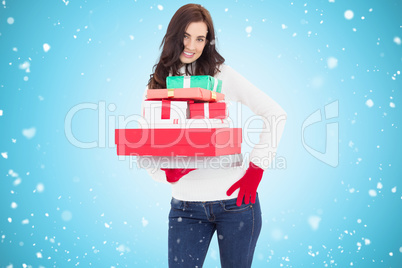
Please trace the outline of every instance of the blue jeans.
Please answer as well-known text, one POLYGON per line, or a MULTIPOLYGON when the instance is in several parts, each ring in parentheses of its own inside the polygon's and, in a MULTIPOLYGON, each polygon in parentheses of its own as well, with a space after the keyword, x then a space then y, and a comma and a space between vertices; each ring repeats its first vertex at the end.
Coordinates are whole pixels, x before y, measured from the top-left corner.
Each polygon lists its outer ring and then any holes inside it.
POLYGON ((168 255, 169 261, 169 267, 196 267, 201 268, 204 262, 212 236, 216 229, 217 233, 220 255, 220 259, 222 268, 244 268, 251 267, 254 251, 261 228, 262 221, 259 200, 257 194, 256 203, 247 205, 243 203, 239 208, 236 204, 236 199, 206 202, 198 202, 182 201, 172 198, 169 219, 169 234, 168 241, 169 251, 168 255))

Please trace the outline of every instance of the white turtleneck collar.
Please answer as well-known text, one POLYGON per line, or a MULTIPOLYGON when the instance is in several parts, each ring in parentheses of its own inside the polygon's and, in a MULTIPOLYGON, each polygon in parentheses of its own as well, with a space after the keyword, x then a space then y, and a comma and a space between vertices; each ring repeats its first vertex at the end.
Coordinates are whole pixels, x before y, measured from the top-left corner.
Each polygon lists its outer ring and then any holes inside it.
POLYGON ((194 62, 193 62, 189 64, 183 64, 179 69, 180 76, 181 75, 191 75, 195 72, 196 62, 195 60, 194 62), (186 73, 186 67, 189 72, 190 73, 186 73))

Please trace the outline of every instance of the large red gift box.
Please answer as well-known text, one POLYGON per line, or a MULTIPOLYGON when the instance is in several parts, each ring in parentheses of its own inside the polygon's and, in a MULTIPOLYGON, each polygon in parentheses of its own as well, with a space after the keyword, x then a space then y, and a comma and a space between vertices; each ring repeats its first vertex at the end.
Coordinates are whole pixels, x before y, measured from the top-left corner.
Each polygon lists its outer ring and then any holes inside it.
POLYGON ((227 118, 227 114, 226 103, 224 102, 214 102, 210 103, 189 103, 190 117, 191 118, 198 118, 223 119, 227 118))
POLYGON ((115 129, 115 142, 117 145, 117 155, 141 155, 164 156, 215 156, 235 154, 241 154, 241 149, 242 133, 241 128, 200 128, 178 129, 152 129, 146 128, 142 129, 115 129))

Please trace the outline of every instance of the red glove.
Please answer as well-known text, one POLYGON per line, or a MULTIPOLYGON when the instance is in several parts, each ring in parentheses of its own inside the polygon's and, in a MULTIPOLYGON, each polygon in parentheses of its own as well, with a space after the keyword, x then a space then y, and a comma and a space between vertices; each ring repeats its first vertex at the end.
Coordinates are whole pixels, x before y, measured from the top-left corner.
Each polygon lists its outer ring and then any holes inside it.
POLYGON ((167 180, 170 184, 171 183, 177 182, 181 177, 196 169, 160 169, 164 171, 165 171, 167 180))
POLYGON ((251 203, 255 203, 256 198, 256 194, 258 186, 262 178, 264 170, 254 164, 250 161, 249 167, 246 172, 244 176, 231 186, 226 193, 229 197, 236 189, 240 188, 236 203, 238 207, 241 206, 244 196, 244 203, 248 205, 251 197, 251 203))

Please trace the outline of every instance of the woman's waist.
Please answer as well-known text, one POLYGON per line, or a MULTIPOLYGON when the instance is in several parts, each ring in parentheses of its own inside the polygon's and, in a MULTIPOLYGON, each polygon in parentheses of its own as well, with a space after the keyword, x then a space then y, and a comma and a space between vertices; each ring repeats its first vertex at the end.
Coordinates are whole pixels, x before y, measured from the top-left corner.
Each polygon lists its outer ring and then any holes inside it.
POLYGON ((191 172, 182 178, 177 182, 172 184, 172 197, 179 200, 186 201, 211 201, 232 199, 237 197, 238 191, 235 191, 231 196, 227 196, 226 193, 229 188, 244 175, 244 169, 240 167, 235 168, 221 169, 199 169, 191 172))

